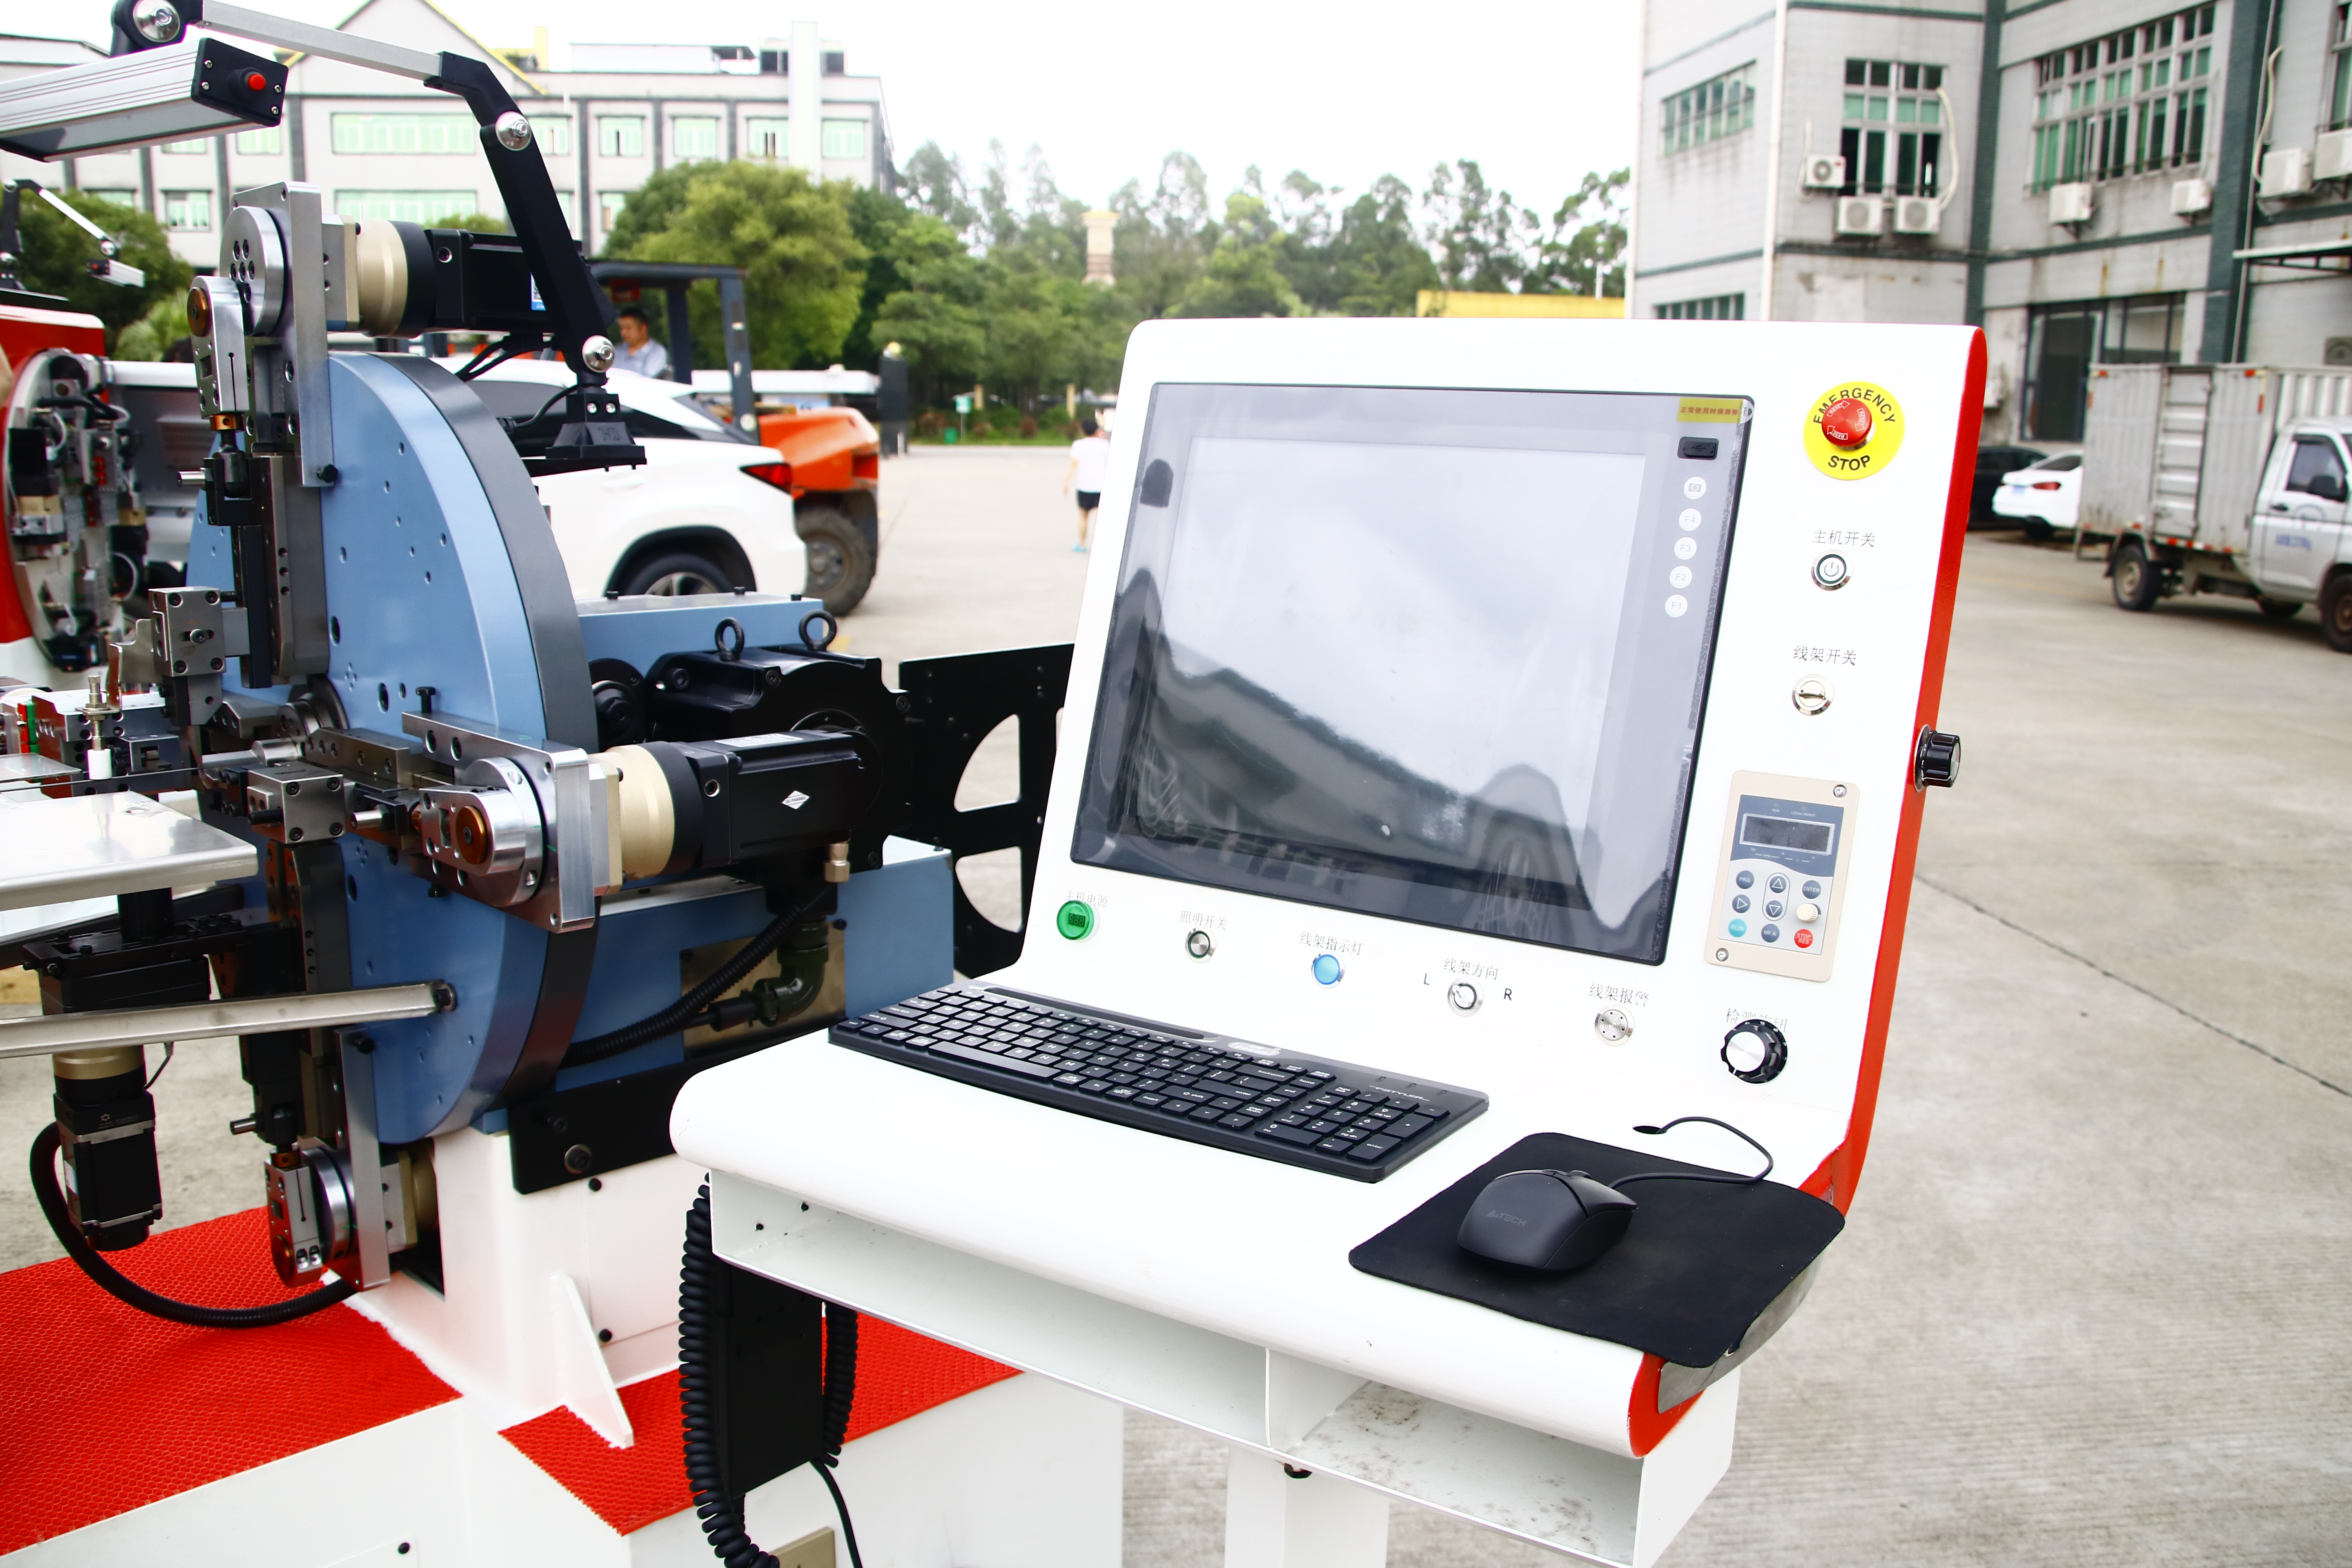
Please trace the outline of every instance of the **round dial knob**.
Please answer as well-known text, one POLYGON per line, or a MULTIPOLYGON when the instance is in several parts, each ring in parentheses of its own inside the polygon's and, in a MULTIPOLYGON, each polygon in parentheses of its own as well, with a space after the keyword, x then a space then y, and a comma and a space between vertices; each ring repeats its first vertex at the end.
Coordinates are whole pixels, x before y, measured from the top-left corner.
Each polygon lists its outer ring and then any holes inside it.
POLYGON ((1796 919, 1802 922, 1810 923, 1817 921, 1821 919, 1822 912, 1818 904, 1808 901, 1799 903, 1794 911, 1796 919))
POLYGON ((1732 1075, 1748 1083, 1763 1083, 1778 1076, 1787 1065, 1786 1038, 1777 1026, 1763 1019, 1748 1019, 1735 1026, 1726 1036, 1720 1056, 1732 1075))
POLYGON ((1456 982, 1450 986, 1447 993, 1447 998, 1451 1005, 1458 1011, 1466 1013, 1475 1010, 1479 1003, 1479 995, 1475 986, 1467 982, 1456 982))
POLYGON ((1866 443, 1873 434, 1874 419, 1868 405, 1858 398, 1843 397, 1832 402, 1821 416, 1823 437, 1832 445, 1843 449, 1855 448, 1866 443))
POLYGON ((1925 728, 1919 733, 1915 751, 1915 788, 1950 787, 1956 781, 1960 763, 1961 742, 1957 735, 1925 728))

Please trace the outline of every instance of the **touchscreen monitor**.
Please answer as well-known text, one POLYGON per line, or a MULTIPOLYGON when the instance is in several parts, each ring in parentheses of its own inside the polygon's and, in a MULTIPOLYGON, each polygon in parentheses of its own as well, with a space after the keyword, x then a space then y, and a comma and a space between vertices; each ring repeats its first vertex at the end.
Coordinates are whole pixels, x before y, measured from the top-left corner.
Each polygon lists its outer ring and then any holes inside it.
POLYGON ((1076 862, 1654 963, 1663 959, 1748 424, 1741 396, 1161 384, 1145 414, 1127 539, 1072 852, 1076 862))

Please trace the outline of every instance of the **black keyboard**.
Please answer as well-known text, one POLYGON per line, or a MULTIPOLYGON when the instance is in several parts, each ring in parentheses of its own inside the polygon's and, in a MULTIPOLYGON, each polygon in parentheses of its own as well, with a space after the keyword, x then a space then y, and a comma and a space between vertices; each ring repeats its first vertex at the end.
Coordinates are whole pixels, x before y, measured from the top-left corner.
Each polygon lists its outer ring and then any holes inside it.
POLYGON ((1088 1011, 988 986, 946 987, 832 1027, 834 1043, 972 1085, 1158 1133, 1367 1182, 1378 1181, 1486 1109, 1482 1093, 1169 1026, 1088 1011))

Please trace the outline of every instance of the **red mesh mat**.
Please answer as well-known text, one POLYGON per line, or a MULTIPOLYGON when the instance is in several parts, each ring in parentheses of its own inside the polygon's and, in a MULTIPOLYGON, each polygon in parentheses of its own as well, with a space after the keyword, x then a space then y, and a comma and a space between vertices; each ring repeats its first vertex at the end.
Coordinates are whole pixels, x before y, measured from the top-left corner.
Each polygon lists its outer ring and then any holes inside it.
MULTIPOLYGON (((564 1407, 504 1430, 506 1438, 620 1533, 628 1534, 692 1505, 685 1477, 677 1373, 671 1372, 631 1384, 619 1392, 636 1440, 629 1449, 614 1449, 564 1407)), ((846 1437, 855 1439, 1014 1374, 1015 1370, 874 1318, 860 1319, 856 1393, 846 1437)))
MULTIPOLYGON (((60 1259, 0 1275, 0 1553, 19 1548, 454 1399, 457 1394, 360 1314, 340 1305, 278 1328, 230 1331, 185 1328, 132 1310, 90 1283, 70 1261, 60 1259), (302 1398, 277 1398, 287 1388, 303 1390, 302 1398)), ((257 1209, 168 1231, 110 1260, 129 1278, 167 1297, 207 1304, 257 1306, 289 1297, 271 1268, 263 1212, 257 1209)))

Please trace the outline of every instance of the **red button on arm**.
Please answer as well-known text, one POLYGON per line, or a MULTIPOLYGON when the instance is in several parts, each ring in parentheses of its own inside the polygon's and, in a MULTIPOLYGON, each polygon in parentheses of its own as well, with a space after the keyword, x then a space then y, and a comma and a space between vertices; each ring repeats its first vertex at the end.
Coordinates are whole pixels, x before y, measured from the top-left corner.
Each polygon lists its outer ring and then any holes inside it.
POLYGON ((249 73, 247 81, 247 85, 249 90, 258 92, 266 89, 268 85, 268 79, 259 72, 249 73))
POLYGON ((1873 416, 1867 405, 1860 398, 1842 397, 1831 403, 1822 415, 1822 426, 1824 437, 1832 445, 1844 448, 1859 447, 1869 439, 1874 427, 1873 416))

